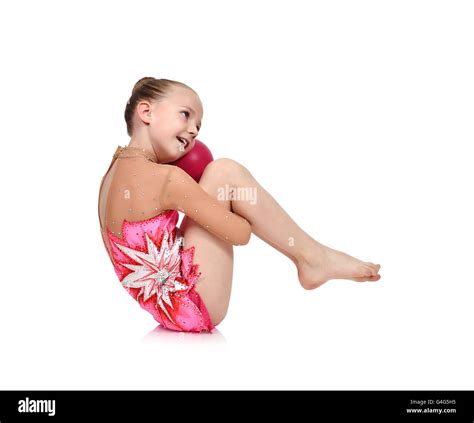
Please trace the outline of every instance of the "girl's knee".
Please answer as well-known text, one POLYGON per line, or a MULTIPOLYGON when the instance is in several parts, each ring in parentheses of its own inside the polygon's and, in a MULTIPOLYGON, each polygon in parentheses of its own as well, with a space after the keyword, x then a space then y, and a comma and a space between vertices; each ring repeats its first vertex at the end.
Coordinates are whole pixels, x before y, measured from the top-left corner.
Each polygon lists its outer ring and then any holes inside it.
POLYGON ((208 177, 216 178, 221 181, 231 178, 236 175, 240 175, 244 174, 248 172, 246 168, 235 160, 228 158, 219 158, 209 163, 205 170, 203 174, 203 178, 208 177))

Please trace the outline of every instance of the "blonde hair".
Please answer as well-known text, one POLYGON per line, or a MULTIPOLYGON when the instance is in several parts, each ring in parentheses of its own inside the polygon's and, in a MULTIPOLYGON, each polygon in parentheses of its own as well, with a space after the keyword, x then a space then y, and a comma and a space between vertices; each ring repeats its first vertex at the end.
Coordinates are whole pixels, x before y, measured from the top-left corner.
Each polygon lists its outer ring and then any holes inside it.
POLYGON ((137 105, 140 101, 145 100, 151 101, 154 100, 159 101, 167 95, 171 88, 176 86, 186 88, 194 92, 194 90, 185 84, 177 81, 166 79, 157 79, 153 77, 144 77, 137 81, 134 85, 130 99, 129 99, 125 108, 124 116, 127 127, 127 132, 129 136, 132 136, 133 128, 133 116, 137 105))

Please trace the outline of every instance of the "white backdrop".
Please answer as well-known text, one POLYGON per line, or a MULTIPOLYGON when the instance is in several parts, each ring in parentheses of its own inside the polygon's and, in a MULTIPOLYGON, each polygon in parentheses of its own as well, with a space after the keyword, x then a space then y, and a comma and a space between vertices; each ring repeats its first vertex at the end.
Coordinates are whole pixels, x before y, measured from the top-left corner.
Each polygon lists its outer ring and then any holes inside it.
POLYGON ((473 162, 474 62, 474 6, 469 1, 183 1, 140 1, 126 2, 62 2, 56 1, 4 3, 0 7, 0 33, 2 41, 1 101, 2 255, 0 310, 0 389, 474 389, 473 296, 473 162), (249 245, 235 248, 234 287, 229 314, 214 335, 180 334, 156 330, 156 322, 121 288, 100 238, 97 210, 98 185, 117 146, 129 143, 122 114, 134 83, 144 75, 186 82, 198 92, 205 108, 200 137, 217 157, 229 157, 244 164, 302 228, 323 243, 364 260, 380 263, 382 279, 376 283, 359 284, 339 279, 311 292, 301 289, 293 263, 253 235, 249 245))

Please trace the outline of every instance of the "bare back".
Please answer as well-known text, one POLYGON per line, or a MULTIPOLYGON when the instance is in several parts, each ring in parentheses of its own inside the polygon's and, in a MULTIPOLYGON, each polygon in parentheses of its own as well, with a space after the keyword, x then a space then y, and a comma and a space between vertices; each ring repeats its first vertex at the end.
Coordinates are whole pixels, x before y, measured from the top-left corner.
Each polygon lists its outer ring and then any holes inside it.
POLYGON ((101 229, 107 248, 111 252, 107 241, 106 232, 107 228, 120 239, 122 225, 125 220, 133 222, 149 219, 167 210, 161 201, 165 182, 173 166, 154 163, 149 160, 143 155, 125 154, 120 146, 115 153, 108 171, 103 178, 99 195, 99 217, 101 229))

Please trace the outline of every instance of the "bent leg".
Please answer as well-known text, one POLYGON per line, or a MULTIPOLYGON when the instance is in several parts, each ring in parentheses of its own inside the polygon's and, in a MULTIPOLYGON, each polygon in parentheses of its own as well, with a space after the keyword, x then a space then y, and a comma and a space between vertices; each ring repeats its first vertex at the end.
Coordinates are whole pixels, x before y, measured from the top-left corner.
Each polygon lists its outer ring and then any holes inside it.
POLYGON ((218 188, 222 192, 228 192, 227 185, 231 187, 230 209, 249 221, 253 233, 293 261, 298 270, 298 278, 303 287, 307 289, 314 289, 330 279, 350 279, 358 282, 367 281, 375 281, 381 278, 378 272, 381 266, 368 262, 364 262, 346 254, 328 247, 318 242, 302 230, 270 194, 266 191, 243 165, 231 159, 218 159, 211 163, 206 169, 203 176, 207 176, 205 172, 218 176, 216 185, 214 180, 211 193, 214 197, 218 188))
MULTIPOLYGON (((198 271, 202 274, 196 285, 196 290, 204 302, 209 313, 211 321, 215 325, 219 324, 224 318, 227 312, 230 299, 233 273, 233 246, 215 236, 191 219, 185 216, 180 228, 184 237, 184 248, 195 247, 194 263, 199 265, 198 271)), ((212 161, 206 168, 199 182, 200 186, 210 195, 217 199, 217 189, 221 184, 222 166, 214 166, 212 161)), ((230 200, 219 200, 220 204, 230 210, 230 200)))

